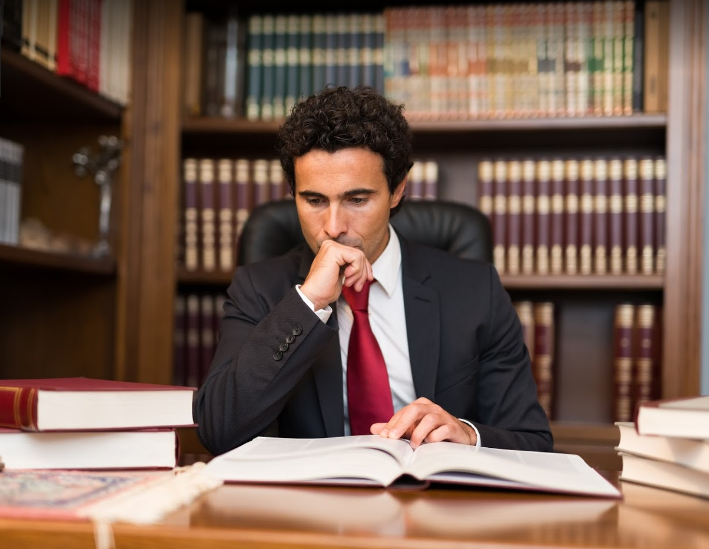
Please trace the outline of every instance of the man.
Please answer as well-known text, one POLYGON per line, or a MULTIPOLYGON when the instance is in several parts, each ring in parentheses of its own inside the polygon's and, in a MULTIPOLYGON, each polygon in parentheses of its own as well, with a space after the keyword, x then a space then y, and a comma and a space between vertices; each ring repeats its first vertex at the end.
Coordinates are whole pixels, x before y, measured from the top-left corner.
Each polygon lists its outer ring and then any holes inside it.
POLYGON ((487 263, 458 259, 444 252, 409 242, 395 233, 388 220, 401 205, 411 161, 411 133, 401 109, 369 88, 330 88, 297 104, 278 132, 278 150, 307 242, 281 257, 238 268, 228 291, 219 344, 207 379, 195 397, 194 415, 201 441, 212 453, 220 454, 265 433, 302 438, 371 433, 390 438, 407 438, 412 446, 445 440, 469 445, 551 451, 552 438, 546 416, 537 401, 535 385, 518 317, 493 267, 487 263), (366 339, 367 351, 361 351, 360 337, 366 339))

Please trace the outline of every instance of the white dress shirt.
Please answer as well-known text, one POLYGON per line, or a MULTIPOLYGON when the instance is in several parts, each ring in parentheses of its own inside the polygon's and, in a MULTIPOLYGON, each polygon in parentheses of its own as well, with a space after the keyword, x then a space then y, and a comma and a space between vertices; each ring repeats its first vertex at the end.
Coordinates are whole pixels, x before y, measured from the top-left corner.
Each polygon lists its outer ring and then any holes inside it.
MULTIPOLYGON (((372 265, 375 282, 370 286, 369 305, 369 317, 372 331, 381 349, 387 368, 395 412, 412 402, 416 399, 410 363, 402 282, 401 246, 397 235, 390 224, 389 229, 389 241, 385 249, 372 265)), ((342 295, 337 300, 339 332, 343 382, 344 418, 344 435, 350 434, 347 392, 347 362, 349 339, 353 321, 353 312, 342 295)), ((315 312, 313 303, 302 293, 298 284, 296 289, 303 300, 318 316, 323 322, 327 322, 332 312, 330 305, 315 312)), ((477 447, 481 445, 478 431, 469 421, 460 419, 475 430, 478 437, 477 447)))

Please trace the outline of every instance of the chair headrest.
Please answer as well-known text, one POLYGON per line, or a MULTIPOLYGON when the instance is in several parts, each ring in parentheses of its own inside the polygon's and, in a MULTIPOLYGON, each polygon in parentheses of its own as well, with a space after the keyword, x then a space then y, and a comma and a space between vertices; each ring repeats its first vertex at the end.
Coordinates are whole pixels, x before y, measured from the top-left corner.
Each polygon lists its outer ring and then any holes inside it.
MULTIPOLYGON (((492 261, 492 240, 490 224, 486 216, 476 208, 465 204, 445 201, 407 201, 391 220, 392 225, 405 239, 441 249, 459 257, 492 261)), ((238 265, 243 265, 283 254, 304 241, 294 200, 286 199, 260 205, 254 209, 245 224, 239 240, 237 259, 238 265)))

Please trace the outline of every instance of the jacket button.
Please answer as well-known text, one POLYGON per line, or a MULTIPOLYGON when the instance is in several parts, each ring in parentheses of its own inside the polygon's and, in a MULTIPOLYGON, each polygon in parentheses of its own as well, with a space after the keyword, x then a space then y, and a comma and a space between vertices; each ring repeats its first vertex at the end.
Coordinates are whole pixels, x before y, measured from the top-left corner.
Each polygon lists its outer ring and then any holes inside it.
POLYGON ((286 343, 291 344, 295 341, 295 336, 291 334, 289 334, 285 339, 286 343))
POLYGON ((292 328, 292 335, 297 336, 301 334, 302 334, 302 327, 299 325, 297 325, 292 328))
POLYGON ((275 361, 279 361, 282 357, 282 353, 280 350, 273 352, 273 358, 275 361))
POLYGON ((289 344, 287 343, 283 343, 279 345, 279 351, 282 352, 286 352, 289 348, 289 344))

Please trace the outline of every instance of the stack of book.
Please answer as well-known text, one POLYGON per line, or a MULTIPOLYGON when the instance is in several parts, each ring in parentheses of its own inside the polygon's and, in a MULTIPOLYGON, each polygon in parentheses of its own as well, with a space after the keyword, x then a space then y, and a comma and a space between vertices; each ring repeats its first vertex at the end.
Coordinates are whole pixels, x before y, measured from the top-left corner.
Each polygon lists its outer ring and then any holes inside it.
POLYGON ((623 460, 621 479, 665 489, 709 498, 709 396, 696 397, 646 402, 638 405, 635 422, 616 422, 620 430, 620 441, 617 449, 623 460))
POLYGON ((176 427, 193 426, 192 411, 193 388, 81 378, 59 378, 53 379, 0 380, 0 446, 5 469, 129 469, 172 468, 176 466, 178 455, 178 441, 176 427))

